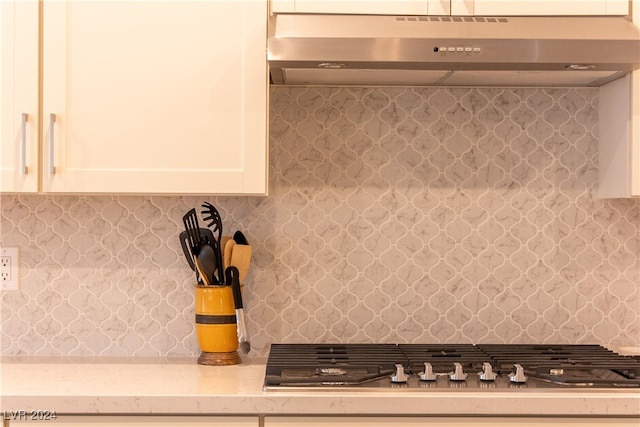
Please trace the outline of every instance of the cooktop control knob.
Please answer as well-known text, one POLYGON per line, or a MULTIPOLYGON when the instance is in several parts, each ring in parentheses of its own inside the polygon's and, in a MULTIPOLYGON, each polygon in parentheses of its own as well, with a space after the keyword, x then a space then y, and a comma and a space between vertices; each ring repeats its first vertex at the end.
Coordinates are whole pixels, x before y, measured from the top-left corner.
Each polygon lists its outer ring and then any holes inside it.
POLYGON ((491 363, 485 362, 483 364, 482 372, 478 373, 480 380, 485 381, 493 381, 497 378, 497 374, 493 372, 491 363))
POLYGON ((467 378, 467 374, 463 372, 463 369, 461 364, 455 361, 454 366, 454 372, 449 373, 449 377, 451 381, 465 381, 467 378))
POLYGON ((391 377, 391 381, 394 383, 406 383, 409 379, 408 375, 405 374, 404 367, 402 364, 396 364, 395 366, 396 370, 395 374, 391 377))
POLYGON ((509 374, 509 378, 512 383, 526 383, 527 379, 527 378, 524 373, 524 368, 519 364, 514 364, 514 369, 515 371, 509 374))
POLYGON ((433 371, 433 368, 431 364, 425 361, 424 366, 424 371, 420 373, 419 373, 421 382, 422 381, 435 381, 437 377, 436 376, 433 371))

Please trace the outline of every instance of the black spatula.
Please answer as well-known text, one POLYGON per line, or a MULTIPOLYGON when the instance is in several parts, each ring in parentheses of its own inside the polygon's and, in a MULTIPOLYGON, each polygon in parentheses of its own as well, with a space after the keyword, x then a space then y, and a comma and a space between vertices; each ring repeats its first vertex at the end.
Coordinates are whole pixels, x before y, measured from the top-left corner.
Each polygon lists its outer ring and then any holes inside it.
MULTIPOLYGON (((180 232, 179 237, 180 243, 186 260, 192 270, 196 272, 196 276, 198 283, 202 283, 202 280, 196 269, 193 257, 193 253, 191 252, 189 234, 187 230, 180 232)), ((200 228, 200 235, 204 242, 209 243, 214 239, 213 234, 210 229, 204 228, 200 228)))

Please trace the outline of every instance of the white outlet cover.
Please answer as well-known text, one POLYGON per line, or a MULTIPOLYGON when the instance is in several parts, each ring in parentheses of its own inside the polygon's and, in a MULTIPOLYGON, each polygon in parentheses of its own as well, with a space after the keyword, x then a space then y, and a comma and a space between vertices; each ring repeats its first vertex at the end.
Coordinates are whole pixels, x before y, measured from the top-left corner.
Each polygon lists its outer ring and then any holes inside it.
POLYGON ((5 291, 18 290, 19 284, 19 252, 18 247, 4 247, 0 249, 0 256, 5 257, 10 257, 11 259, 10 265, 11 271, 11 280, 0 280, 0 290, 5 291))

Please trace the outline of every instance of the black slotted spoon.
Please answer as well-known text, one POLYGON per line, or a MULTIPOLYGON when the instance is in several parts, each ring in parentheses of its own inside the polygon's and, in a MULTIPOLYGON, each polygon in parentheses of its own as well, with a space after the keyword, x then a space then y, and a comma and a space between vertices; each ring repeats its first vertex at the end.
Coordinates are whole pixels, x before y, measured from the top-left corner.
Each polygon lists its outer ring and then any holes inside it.
POLYGON ((221 217, 217 209, 210 202, 204 202, 201 206, 205 209, 201 211, 203 221, 208 222, 207 226, 213 231, 214 239, 211 243, 214 250, 216 262, 216 268, 218 272, 218 279, 219 283, 225 283, 225 275, 223 269, 223 260, 221 244, 222 233, 223 229, 221 217))
POLYGON ((191 208, 183 217, 183 221, 188 238, 189 246, 191 250, 193 255, 197 255, 199 253, 200 247, 203 241, 201 233, 195 208, 191 208))
MULTIPOLYGON (((200 276, 200 272, 196 268, 194 261, 193 253, 191 247, 189 232, 186 229, 180 233, 179 236, 180 243, 186 260, 189 266, 192 270, 196 272, 196 279, 199 284, 204 284, 200 276)), ((201 236, 205 243, 211 242, 214 238, 212 232, 207 228, 203 228, 199 228, 201 236)))
POLYGON ((188 238, 189 244, 193 258, 194 264, 205 285, 209 285, 216 281, 214 273, 216 267, 214 251, 210 244, 201 233, 195 208, 193 208, 183 216, 183 221, 188 238))

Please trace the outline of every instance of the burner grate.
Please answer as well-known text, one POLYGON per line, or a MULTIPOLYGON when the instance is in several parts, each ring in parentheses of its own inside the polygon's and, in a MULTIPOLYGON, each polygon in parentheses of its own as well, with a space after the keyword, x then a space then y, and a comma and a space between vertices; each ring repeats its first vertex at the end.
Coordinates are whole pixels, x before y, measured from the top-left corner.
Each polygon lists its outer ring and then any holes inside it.
POLYGON ((512 369, 513 364, 518 363, 524 366, 529 370, 535 370, 540 373, 555 370, 608 370, 615 371, 629 379, 640 378, 640 359, 632 356, 622 356, 599 345, 539 345, 517 344, 504 345, 500 344, 477 344, 478 348, 490 356, 496 367, 501 372, 512 369))
POLYGON ((272 344, 267 363, 265 379, 265 385, 270 386, 283 384, 300 386, 309 385, 347 385, 361 384, 380 377, 391 375, 396 363, 402 363, 404 358, 399 348, 394 344, 272 344))

